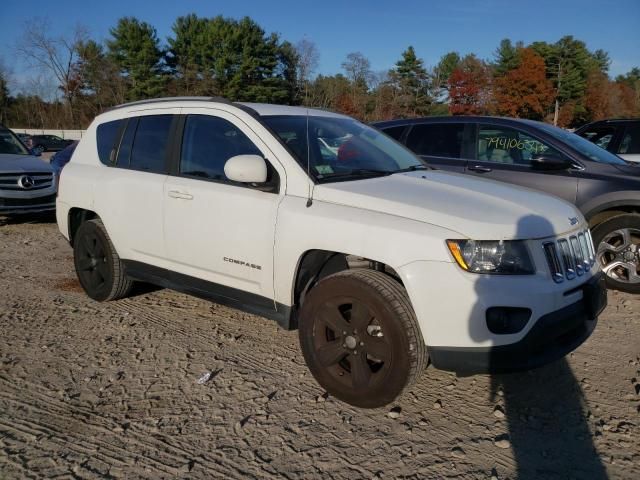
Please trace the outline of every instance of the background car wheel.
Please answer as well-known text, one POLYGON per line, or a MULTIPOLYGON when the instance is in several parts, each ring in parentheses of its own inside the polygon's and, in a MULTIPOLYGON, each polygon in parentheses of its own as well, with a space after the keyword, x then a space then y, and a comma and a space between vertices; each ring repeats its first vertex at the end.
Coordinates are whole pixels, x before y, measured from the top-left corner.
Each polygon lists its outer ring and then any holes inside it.
POLYGON ((412 385, 426 367, 428 358, 425 344, 416 318, 405 289, 397 281, 381 272, 363 269, 339 272, 323 279, 308 293, 300 311, 299 334, 302 350, 307 364, 319 384, 335 397, 355 406, 367 408, 381 407, 393 401, 408 387, 412 385))
POLYGON ((97 219, 93 219, 82 224, 79 228, 74 239, 74 263, 79 281, 88 296, 96 301, 108 301, 124 297, 130 292, 133 282, 124 275, 124 270, 119 257, 101 221, 97 219))
POLYGON ((597 260, 606 276, 607 287, 630 293, 640 293, 640 214, 624 214, 612 218, 596 226, 592 231, 597 253, 597 260))

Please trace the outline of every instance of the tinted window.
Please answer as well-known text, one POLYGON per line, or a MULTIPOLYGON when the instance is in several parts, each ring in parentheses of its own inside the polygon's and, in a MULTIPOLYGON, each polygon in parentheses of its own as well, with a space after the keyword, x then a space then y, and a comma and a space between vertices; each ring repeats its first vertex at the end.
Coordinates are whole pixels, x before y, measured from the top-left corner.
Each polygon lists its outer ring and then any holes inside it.
POLYGON ((599 147, 574 133, 569 132, 557 127, 539 122, 530 122, 539 129, 554 137, 556 139, 568 145, 587 157, 591 160, 602 163, 613 164, 626 165, 626 162, 619 157, 599 147))
POLYGON ((118 150, 117 161, 117 166, 128 168, 130 163, 130 155, 134 137, 138 122, 138 118, 133 117, 129 119, 123 136, 118 150))
POLYGON ((523 132, 518 130, 490 125, 480 125, 477 144, 477 160, 498 163, 528 165, 531 159, 544 154, 561 157, 562 155, 555 149, 523 132))
POLYGON ((407 138, 406 145, 413 151, 419 155, 455 158, 461 158, 464 128, 464 124, 423 124, 413 126, 407 138))
POLYGON ((399 126, 386 128, 382 129, 383 132, 389 136, 399 141, 406 127, 406 126, 402 125, 404 126, 399 126))
POLYGON ((165 172, 165 158, 173 115, 155 115, 153 116, 145 116, 139 118, 131 153, 130 164, 130 168, 158 173, 165 172))
POLYGON ((623 139, 620 145, 618 153, 623 154, 640 154, 640 122, 639 124, 631 125, 627 126, 624 134, 623 139))
POLYGON ((109 165, 112 163, 111 154, 112 150, 116 147, 116 138, 123 120, 117 120, 98 125, 96 136, 99 160, 104 164, 109 165))
POLYGON ((244 154, 252 154, 261 155, 260 151, 255 146, 239 129, 229 122, 221 118, 202 115, 189 115, 186 120, 182 143, 180 169, 182 175, 219 180, 227 180, 224 171, 224 166, 227 160, 234 156, 244 154))
POLYGON ((4 129, 0 129, 0 154, 17 154, 26 155, 29 153, 18 139, 10 130, 4 129))
POLYGON ((580 133, 580 137, 581 136, 594 143, 600 147, 606 149, 613 138, 616 130, 612 127, 595 127, 587 130, 580 133))

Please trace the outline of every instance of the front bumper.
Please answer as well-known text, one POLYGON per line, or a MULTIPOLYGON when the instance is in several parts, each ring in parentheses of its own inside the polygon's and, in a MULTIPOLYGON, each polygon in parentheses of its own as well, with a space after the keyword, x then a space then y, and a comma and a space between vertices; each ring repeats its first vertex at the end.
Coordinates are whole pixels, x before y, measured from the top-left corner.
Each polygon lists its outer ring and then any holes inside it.
POLYGON ((522 339, 512 344, 489 347, 429 347, 430 360, 436 368, 465 374, 484 373, 502 373, 532 369, 560 359, 581 345, 593 332, 597 323, 597 318, 607 304, 607 297, 603 274, 598 274, 581 287, 583 294, 583 299, 541 317, 522 339))
POLYGON ((48 212, 56 210, 56 195, 54 193, 38 197, 28 198, 12 198, 0 197, 0 215, 9 215, 35 213, 48 212))

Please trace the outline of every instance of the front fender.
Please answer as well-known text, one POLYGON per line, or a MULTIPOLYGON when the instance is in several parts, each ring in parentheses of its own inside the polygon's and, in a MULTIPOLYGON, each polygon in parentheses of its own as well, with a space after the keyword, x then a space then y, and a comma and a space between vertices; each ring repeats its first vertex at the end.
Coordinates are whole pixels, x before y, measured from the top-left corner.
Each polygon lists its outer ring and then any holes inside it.
POLYGON ((378 212, 318 201, 307 207, 307 198, 286 196, 279 207, 275 238, 274 257, 274 295, 277 302, 287 305, 293 305, 295 277, 300 260, 308 250, 322 250, 339 252, 371 259, 384 263, 397 271, 404 265, 417 261, 453 262, 445 242, 447 238, 456 238, 460 235, 446 229, 414 220, 378 212))
POLYGON ((580 209, 583 213, 588 222, 596 215, 604 211, 619 208, 634 208, 640 211, 640 192, 636 191, 615 191, 599 195, 590 199, 580 206, 580 209))

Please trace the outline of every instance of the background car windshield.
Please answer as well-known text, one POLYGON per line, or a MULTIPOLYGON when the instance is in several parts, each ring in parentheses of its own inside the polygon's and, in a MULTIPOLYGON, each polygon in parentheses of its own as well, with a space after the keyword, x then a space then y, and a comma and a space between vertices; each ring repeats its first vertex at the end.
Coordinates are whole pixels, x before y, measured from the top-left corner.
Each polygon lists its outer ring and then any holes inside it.
POLYGON ((556 138, 566 143, 590 159, 597 162, 611 164, 624 165, 628 164, 623 159, 607 151, 595 144, 583 138, 578 135, 547 124, 538 124, 537 126, 556 138))
POLYGON ((380 132, 353 119, 315 116, 266 116, 262 119, 276 133, 295 155, 300 163, 306 171, 308 164, 311 175, 320 180, 337 176, 341 174, 362 170, 385 172, 391 172, 422 165, 419 159, 407 149, 380 132))
POLYGON ((13 133, 8 130, 0 130, 0 154, 14 154, 27 155, 30 153, 28 151, 13 133))

